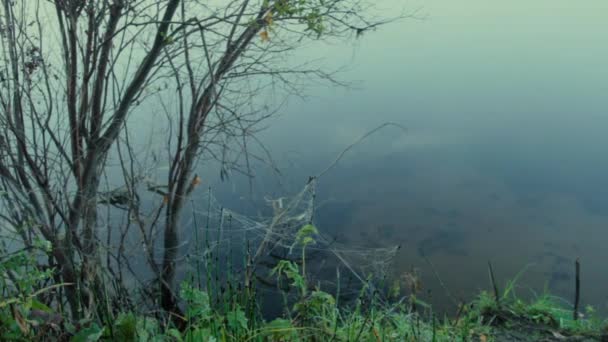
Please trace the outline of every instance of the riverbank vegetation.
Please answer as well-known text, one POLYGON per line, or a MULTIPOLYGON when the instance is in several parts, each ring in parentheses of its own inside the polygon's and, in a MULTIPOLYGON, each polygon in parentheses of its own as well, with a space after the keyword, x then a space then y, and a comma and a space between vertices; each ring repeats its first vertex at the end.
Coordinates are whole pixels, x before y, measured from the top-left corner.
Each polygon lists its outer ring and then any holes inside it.
MULTIPOLYGON (((418 299, 415 292, 404 295, 395 283, 385 292, 370 282, 361 287, 356 298, 342 304, 340 293, 330 293, 310 283, 305 271, 307 246, 314 244, 316 229, 309 224, 301 229, 298 241, 302 250, 297 260, 278 262, 271 272, 276 281, 275 298, 270 301, 260 301, 257 287, 243 274, 230 274, 218 284, 203 286, 217 281, 209 270, 198 281, 193 274, 189 280, 182 282, 179 293, 184 315, 171 318, 154 312, 138 311, 123 311, 122 307, 110 304, 96 315, 86 319, 74 320, 59 307, 52 308, 43 303, 48 294, 69 284, 45 285, 54 272, 37 268, 30 250, 5 255, 0 262, 0 284, 4 295, 0 303, 0 339, 4 341, 272 341, 598 341, 605 341, 608 334, 606 322, 597 316, 593 307, 589 306, 578 313, 566 301, 545 292, 526 302, 516 295, 517 276, 504 286, 503 292, 483 291, 470 303, 462 303, 455 315, 443 316, 436 314, 431 306, 418 299), (282 306, 282 314, 272 318, 265 317, 265 306, 282 306)), ((41 242, 35 248, 43 250, 49 246, 41 242)), ((410 281, 401 285, 415 291, 410 281)))

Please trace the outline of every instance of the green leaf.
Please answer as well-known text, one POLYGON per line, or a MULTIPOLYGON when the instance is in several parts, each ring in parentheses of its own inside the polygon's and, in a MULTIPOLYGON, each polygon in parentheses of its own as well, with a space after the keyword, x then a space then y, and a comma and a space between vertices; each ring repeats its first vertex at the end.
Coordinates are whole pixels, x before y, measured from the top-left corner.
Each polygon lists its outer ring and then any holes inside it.
POLYGON ((118 315, 114 324, 114 332, 116 340, 125 341, 136 341, 137 333, 137 320, 135 316, 131 313, 122 313, 118 315))
POLYGON ((298 239, 301 239, 305 237, 314 235, 318 234, 318 230, 317 229, 314 225, 310 224, 306 224, 308 225, 305 225, 298 231, 297 236, 298 239))
POLYGON ((38 310, 48 313, 49 313, 53 312, 53 310, 44 304, 39 301, 32 299, 31 304, 31 309, 38 310))
POLYGON ((267 324, 263 329, 263 335, 273 341, 279 341, 283 340, 288 341, 293 339, 295 334, 295 328, 290 320, 282 319, 279 318, 272 321, 267 324))
POLYGON ((168 337, 172 337, 175 341, 180 342, 184 341, 183 340, 182 335, 179 331, 179 330, 172 328, 173 329, 168 329, 165 334, 168 337))
POLYGON ((152 318, 145 317, 137 319, 136 329, 138 337, 141 342, 147 341, 151 341, 153 337, 157 335, 159 330, 159 326, 157 321, 152 318))
POLYGON ((186 300, 188 314, 192 319, 200 321, 203 320, 209 320, 212 316, 209 297, 207 293, 193 287, 185 282, 181 284, 180 296, 185 302, 186 300))
POLYGON ((186 341, 216 341, 215 337, 211 335, 211 331, 207 328, 195 328, 197 329, 189 330, 184 336, 186 341))
POLYGON ((333 308, 335 305, 335 301, 334 297, 330 294, 323 291, 313 291, 311 295, 309 300, 312 307, 318 310, 325 310, 333 308))
POLYGON ((237 307, 233 310, 227 313, 226 317, 228 324, 228 325, 232 330, 236 330, 238 329, 242 330, 246 330, 248 321, 245 314, 237 304, 237 307))
POLYGON ((79 331, 76 335, 72 337, 71 342, 94 342, 100 340, 101 336, 103 335, 104 329, 100 327, 95 323, 90 326, 79 331))

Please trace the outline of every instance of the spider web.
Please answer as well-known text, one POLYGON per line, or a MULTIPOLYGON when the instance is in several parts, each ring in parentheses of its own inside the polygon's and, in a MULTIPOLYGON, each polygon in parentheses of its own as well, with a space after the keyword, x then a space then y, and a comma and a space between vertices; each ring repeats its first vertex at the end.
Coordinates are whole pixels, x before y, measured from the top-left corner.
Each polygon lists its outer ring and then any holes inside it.
MULTIPOLYGON (((272 214, 267 216, 253 217, 244 215, 225 207, 216 199, 211 189, 207 190, 193 208, 192 218, 186 225, 191 227, 193 241, 188 242, 187 253, 189 257, 199 261, 219 253, 241 249, 251 257, 256 269, 267 275, 279 259, 299 260, 302 252, 296 240, 297 233, 303 226, 314 223, 316 189, 316 180, 312 177, 300 192, 292 196, 273 199, 266 198, 266 202, 272 210, 272 214)), ((336 286, 330 278, 335 278, 336 267, 344 270, 361 285, 373 283, 368 280, 385 279, 399 246, 373 248, 341 243, 335 239, 328 238, 321 227, 317 227, 318 233, 313 236, 315 243, 306 247, 306 266, 308 271, 317 282, 336 286)))

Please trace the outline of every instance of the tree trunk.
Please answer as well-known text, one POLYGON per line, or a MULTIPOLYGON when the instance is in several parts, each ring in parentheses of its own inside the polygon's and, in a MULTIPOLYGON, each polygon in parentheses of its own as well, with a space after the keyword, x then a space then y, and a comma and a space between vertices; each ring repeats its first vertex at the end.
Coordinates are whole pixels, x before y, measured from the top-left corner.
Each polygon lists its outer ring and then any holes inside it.
POLYGON ((166 224, 164 234, 164 252, 162 272, 160 276, 161 288, 161 303, 164 310, 171 313, 180 313, 176 298, 174 293, 175 271, 176 260, 179 247, 179 228, 181 213, 183 207, 184 201, 188 194, 189 178, 196 154, 199 140, 198 135, 190 135, 190 143, 186 149, 178 175, 176 187, 171 200, 167 207, 166 224))

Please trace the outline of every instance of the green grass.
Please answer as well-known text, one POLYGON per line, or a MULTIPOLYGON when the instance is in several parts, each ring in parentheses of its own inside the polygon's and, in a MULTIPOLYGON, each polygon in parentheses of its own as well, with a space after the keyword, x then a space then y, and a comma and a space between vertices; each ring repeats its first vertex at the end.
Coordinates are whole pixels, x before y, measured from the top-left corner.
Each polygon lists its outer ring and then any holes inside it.
POLYGON ((51 273, 35 271, 33 258, 24 253, 18 253, 0 261, 0 284, 4 293, 0 303, 0 341, 58 340, 63 341, 269 341, 525 341, 565 338, 574 336, 591 340, 600 340, 606 325, 590 306, 585 308, 582 317, 574 321, 571 305, 546 291, 527 301, 518 297, 515 288, 523 271, 508 282, 497 300, 494 293, 482 292, 472 302, 462 305, 457 317, 438 317, 431 306, 420 301, 414 296, 397 298, 392 302, 386 302, 383 296, 364 285, 355 301, 347 305, 338 302, 339 293, 335 295, 309 285, 306 271, 306 247, 314 243, 315 228, 306 225, 299 233, 297 241, 301 249, 300 262, 279 261, 271 274, 280 284, 284 315, 272 320, 264 320, 262 307, 254 282, 248 281, 249 287, 234 273, 218 281, 218 256, 211 256, 205 262, 206 275, 197 270, 190 281, 182 283, 178 294, 184 305, 184 316, 179 318, 184 324, 181 330, 172 325, 175 321, 157 313, 129 312, 116 313, 107 321, 95 317, 79 322, 70 322, 57 306, 52 308, 40 302, 36 295, 44 293, 45 287, 41 286, 51 273), (8 276, 18 279, 14 287, 8 276))

